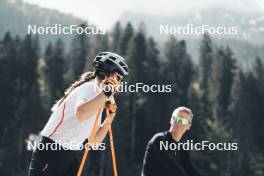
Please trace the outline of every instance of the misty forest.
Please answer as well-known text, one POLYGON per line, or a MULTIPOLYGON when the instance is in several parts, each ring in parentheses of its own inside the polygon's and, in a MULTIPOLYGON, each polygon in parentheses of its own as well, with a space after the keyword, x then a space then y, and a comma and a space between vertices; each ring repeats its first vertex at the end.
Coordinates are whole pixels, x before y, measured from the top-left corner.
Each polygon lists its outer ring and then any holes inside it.
MULTIPOLYGON (((126 81, 130 84, 141 82, 148 85, 157 84, 172 85, 172 92, 166 93, 146 93, 142 92, 132 93, 126 92, 117 94, 118 113, 113 125, 113 130, 119 175, 132 176, 140 175, 145 148, 148 141, 156 132, 168 130, 171 113, 175 107, 183 105, 192 108, 194 115, 194 121, 191 129, 185 137, 197 141, 207 140, 213 142, 238 142, 238 151, 191 151, 191 157, 194 164, 202 175, 213 176, 263 176, 264 164, 264 140, 263 135, 264 121, 263 117, 264 111, 264 71, 263 58, 258 57, 252 58, 252 62, 245 71, 240 66, 243 61, 233 54, 232 48, 227 45, 223 46, 216 45, 208 34, 201 36, 198 49, 199 55, 198 62, 194 62, 187 50, 188 46, 184 40, 179 40, 173 36, 169 37, 162 47, 158 47, 156 41, 147 35, 144 28, 135 29, 129 22, 123 26, 117 22, 113 29, 105 34, 91 37, 86 35, 76 35, 71 42, 69 49, 66 49, 64 41, 60 39, 53 43, 48 44, 42 53, 41 48, 38 35, 15 36, 8 31, 0 41, 0 110, 1 114, 0 123, 0 175, 19 176, 26 175, 31 154, 27 149, 26 141, 32 139, 34 135, 38 135, 49 117, 52 104, 63 95, 66 88, 77 79, 85 71, 92 69, 91 64, 95 55, 102 51, 111 51, 119 53, 127 59, 130 69, 130 74, 126 81)), ((112 175, 112 163, 109 142, 106 138, 107 147, 106 151, 93 151, 86 164, 85 172, 89 175, 106 176, 112 175)))
MULTIPOLYGON (((122 176, 139 176, 142 168, 143 158, 147 143, 155 133, 168 130, 172 111, 179 106, 186 106, 192 109, 194 116, 192 127, 183 138, 191 139, 195 142, 208 141, 216 143, 223 142, 238 143, 238 151, 190 151, 190 155, 195 168, 204 176, 264 176, 264 139, 263 135, 264 123, 264 58, 263 31, 258 33, 257 27, 261 28, 263 21, 255 17, 260 14, 241 14, 228 11, 211 9, 211 12, 200 13, 199 18, 195 18, 191 15, 183 16, 178 15, 170 21, 165 21, 171 24, 193 20, 200 24, 218 21, 222 26, 233 24, 241 27, 242 32, 247 33, 246 37, 242 35, 235 39, 220 39, 208 34, 200 35, 194 39, 181 36, 160 36, 154 29, 162 19, 157 19, 128 13, 103 35, 26 35, 26 25, 31 24, 52 26, 57 23, 67 26, 71 24, 79 24, 84 28, 89 25, 79 18, 54 10, 42 8, 24 3, 20 0, 0 0, 0 140, 0 176, 23 176, 27 174, 32 151, 28 150, 27 141, 35 141, 51 114, 50 108, 64 93, 69 86, 78 79, 83 72, 92 70, 92 61, 99 52, 106 51, 115 52, 126 58, 129 66, 129 75, 125 80, 129 86, 138 82, 150 85, 172 85, 172 91, 162 93, 140 92, 121 92, 116 95, 118 110, 112 126, 113 131, 118 172, 122 176), (252 20, 256 23, 250 25, 246 22, 252 20), (139 19, 148 19, 142 24, 139 19)), ((84 175, 101 176, 112 176, 113 172, 109 140, 105 138, 106 150, 102 151, 91 151, 85 165, 84 175)))

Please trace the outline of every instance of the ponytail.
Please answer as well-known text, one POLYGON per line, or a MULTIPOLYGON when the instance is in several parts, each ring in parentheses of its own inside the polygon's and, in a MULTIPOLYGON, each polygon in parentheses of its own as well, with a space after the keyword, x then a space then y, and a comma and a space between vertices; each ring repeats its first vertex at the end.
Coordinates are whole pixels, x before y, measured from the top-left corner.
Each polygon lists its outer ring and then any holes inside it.
POLYGON ((64 96, 56 102, 53 106, 51 110, 54 111, 66 98, 74 89, 83 84, 86 82, 90 82, 89 81, 96 78, 96 76, 95 72, 86 72, 82 74, 79 80, 75 81, 64 93, 64 96))

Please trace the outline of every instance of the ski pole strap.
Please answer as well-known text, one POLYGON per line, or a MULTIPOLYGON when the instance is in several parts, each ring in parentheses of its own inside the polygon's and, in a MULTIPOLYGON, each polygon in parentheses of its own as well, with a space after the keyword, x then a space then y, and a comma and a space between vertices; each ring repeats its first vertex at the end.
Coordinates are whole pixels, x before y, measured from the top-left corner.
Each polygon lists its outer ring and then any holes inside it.
POLYGON ((118 175, 117 172, 116 160, 114 146, 113 138, 112 129, 110 125, 109 132, 110 144, 111 148, 112 160, 113 168, 114 176, 117 176, 118 175))
POLYGON ((85 149, 84 153, 82 157, 81 163, 78 170, 77 176, 81 176, 84 166, 85 162, 89 152, 90 145, 92 145, 95 139, 96 133, 97 130, 96 130, 99 119, 99 116, 102 110, 102 107, 98 110, 95 121, 93 125, 91 133, 87 138, 88 138, 88 142, 89 148, 84 147, 86 148, 85 149))

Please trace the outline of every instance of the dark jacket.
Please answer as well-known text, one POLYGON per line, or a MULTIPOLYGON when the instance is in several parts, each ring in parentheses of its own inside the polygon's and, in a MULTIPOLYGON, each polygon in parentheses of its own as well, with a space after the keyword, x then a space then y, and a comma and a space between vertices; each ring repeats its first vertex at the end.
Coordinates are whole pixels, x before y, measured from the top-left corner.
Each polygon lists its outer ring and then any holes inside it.
POLYGON ((160 141, 161 142, 165 143, 167 141, 168 145, 172 144, 173 143, 177 145, 177 143, 172 137, 170 132, 166 131, 167 132, 158 133, 152 137, 147 146, 143 163, 143 169, 141 175, 142 176, 199 176, 198 172, 195 170, 190 160, 189 156, 188 151, 184 150, 165 150, 164 147, 160 149, 161 145, 160 141))

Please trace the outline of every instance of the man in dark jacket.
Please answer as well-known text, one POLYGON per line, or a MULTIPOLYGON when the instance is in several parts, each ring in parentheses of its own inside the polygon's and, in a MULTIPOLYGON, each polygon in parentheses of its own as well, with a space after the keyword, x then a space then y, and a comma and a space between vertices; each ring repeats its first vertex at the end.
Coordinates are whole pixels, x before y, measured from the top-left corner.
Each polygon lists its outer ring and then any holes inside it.
POLYGON ((147 146, 143 163, 143 168, 141 176, 199 176, 198 172, 194 168, 190 160, 188 152, 189 151, 183 150, 180 148, 175 149, 169 148, 172 146, 179 146, 180 141, 183 135, 186 131, 190 129, 192 121, 193 115, 191 110, 185 107, 179 107, 174 110, 172 115, 170 124, 171 124, 169 131, 159 133, 155 134, 149 142, 147 146))

